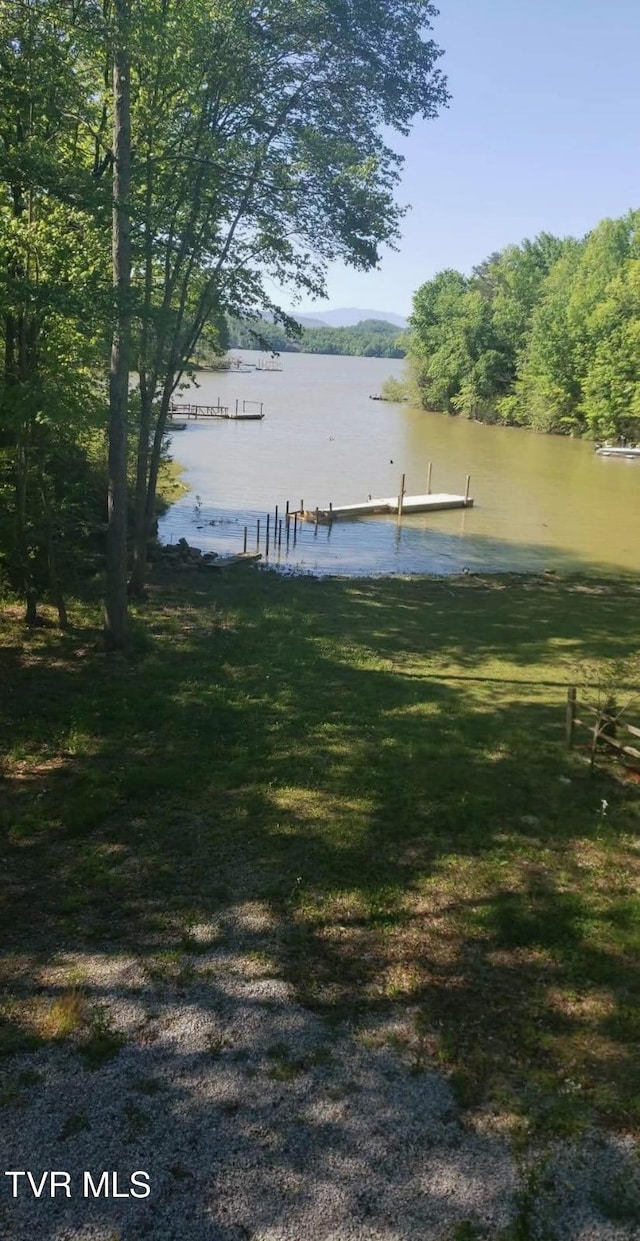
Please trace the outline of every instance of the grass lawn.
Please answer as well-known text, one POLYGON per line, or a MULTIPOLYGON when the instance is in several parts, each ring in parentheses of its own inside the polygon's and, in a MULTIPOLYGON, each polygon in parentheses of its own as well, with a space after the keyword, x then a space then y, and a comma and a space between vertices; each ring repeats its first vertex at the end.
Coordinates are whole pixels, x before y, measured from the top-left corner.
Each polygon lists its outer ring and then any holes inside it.
POLYGON ((240 901, 268 905, 277 927, 267 943, 257 931, 255 947, 330 1022, 348 1021, 366 1041, 391 1040, 417 1073, 435 1066, 449 1076, 461 1105, 490 1114, 515 1137, 577 1133, 594 1123, 636 1134, 640 1129, 640 898, 639 785, 603 765, 591 776, 585 752, 564 749, 565 686, 580 679, 580 667, 627 659, 637 653, 640 585, 557 578, 363 581, 287 579, 243 568, 228 574, 156 575, 148 602, 135 609, 135 650, 130 660, 103 656, 96 643, 99 610, 89 603, 72 608, 73 633, 23 630, 17 609, 5 606, 0 633, 2 780, 0 784, 0 865, 5 879, 0 906, 4 985, 0 1049, 6 1053, 70 1036, 88 1021, 91 1047, 111 1049, 109 1031, 82 1006, 82 978, 69 977, 55 1001, 32 985, 33 972, 65 952, 127 949, 187 987, 199 926, 240 901))

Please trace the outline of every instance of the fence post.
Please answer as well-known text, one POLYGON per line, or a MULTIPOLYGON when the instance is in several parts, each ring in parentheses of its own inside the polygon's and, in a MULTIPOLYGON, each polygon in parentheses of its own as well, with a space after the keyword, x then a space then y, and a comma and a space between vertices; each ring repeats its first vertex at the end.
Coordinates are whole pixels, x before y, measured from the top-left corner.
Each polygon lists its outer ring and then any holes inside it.
POLYGON ((576 687, 572 686, 568 688, 566 714, 566 744, 570 750, 573 746, 574 723, 576 712, 576 687))

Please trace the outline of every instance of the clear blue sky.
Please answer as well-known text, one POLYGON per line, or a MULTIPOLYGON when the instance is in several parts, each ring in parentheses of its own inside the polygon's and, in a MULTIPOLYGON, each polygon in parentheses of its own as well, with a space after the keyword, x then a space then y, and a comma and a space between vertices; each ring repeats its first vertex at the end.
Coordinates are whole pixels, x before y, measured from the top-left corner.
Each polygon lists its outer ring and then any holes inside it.
POLYGON ((322 307, 354 306, 409 313, 415 287, 446 266, 467 272, 491 252, 545 230, 560 235, 583 235, 604 216, 617 216, 640 204, 640 0, 458 0, 440 0, 442 10, 434 25, 434 38, 446 54, 439 62, 448 77, 452 103, 434 122, 418 122, 409 139, 394 143, 406 158, 399 200, 413 205, 404 222, 400 253, 385 252, 380 269, 364 275, 336 265, 330 269, 329 300, 322 307))

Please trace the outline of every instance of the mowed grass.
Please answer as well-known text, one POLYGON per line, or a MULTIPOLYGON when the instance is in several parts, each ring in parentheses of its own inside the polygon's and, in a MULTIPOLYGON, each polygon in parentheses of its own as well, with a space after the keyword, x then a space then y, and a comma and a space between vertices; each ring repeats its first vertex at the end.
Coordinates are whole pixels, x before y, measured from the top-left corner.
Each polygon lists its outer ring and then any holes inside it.
MULTIPOLYGON (((329 1022, 348 1022, 366 1041, 391 1040, 416 1073, 435 1067, 448 1075, 461 1105, 489 1113, 516 1136, 575 1133, 595 1123, 634 1133, 640 1129, 639 785, 603 762, 591 776, 586 751, 564 749, 565 687, 579 678, 581 669, 637 656, 640 587, 632 582, 540 579, 333 581, 291 580, 242 568, 233 575, 156 575, 148 602, 135 609, 133 654, 124 660, 99 653, 97 608, 76 605, 73 633, 25 632, 15 608, 4 609, 1 643, 3 775, 0 810, 3 892, 0 912, 6 989, 0 1049, 10 1052, 68 1036, 83 1022, 90 1040, 101 1017, 81 1002, 83 979, 69 979, 69 995, 44 995, 31 983, 64 952, 133 951, 148 963, 148 972, 188 988, 200 932, 241 902, 260 902, 273 917, 267 958, 329 1022)), ((254 952, 265 955, 262 934, 256 930, 254 952)))

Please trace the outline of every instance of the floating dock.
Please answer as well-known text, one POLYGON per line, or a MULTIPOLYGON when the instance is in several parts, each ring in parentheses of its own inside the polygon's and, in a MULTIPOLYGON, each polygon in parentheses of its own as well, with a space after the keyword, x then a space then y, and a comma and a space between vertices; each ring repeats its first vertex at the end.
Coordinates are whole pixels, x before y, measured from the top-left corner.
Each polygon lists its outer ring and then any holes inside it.
POLYGON ((323 522, 383 514, 395 514, 399 515, 473 507, 474 500, 470 497, 446 493, 434 493, 421 495, 387 498, 378 498, 360 503, 312 510, 306 509, 301 513, 304 520, 313 522, 317 520, 323 522))
POLYGON ((354 504, 342 505, 330 504, 328 508, 307 509, 301 501, 300 511, 287 513, 290 516, 296 516, 302 520, 315 523, 385 514, 396 514, 400 517, 407 514, 456 509, 465 509, 473 506, 474 502, 470 495, 470 475, 466 476, 465 494, 437 493, 431 492, 431 480, 432 466, 429 462, 427 490, 424 494, 408 495, 405 490, 405 475, 402 476, 401 486, 398 495, 391 497, 375 498, 369 497, 367 501, 354 504))

